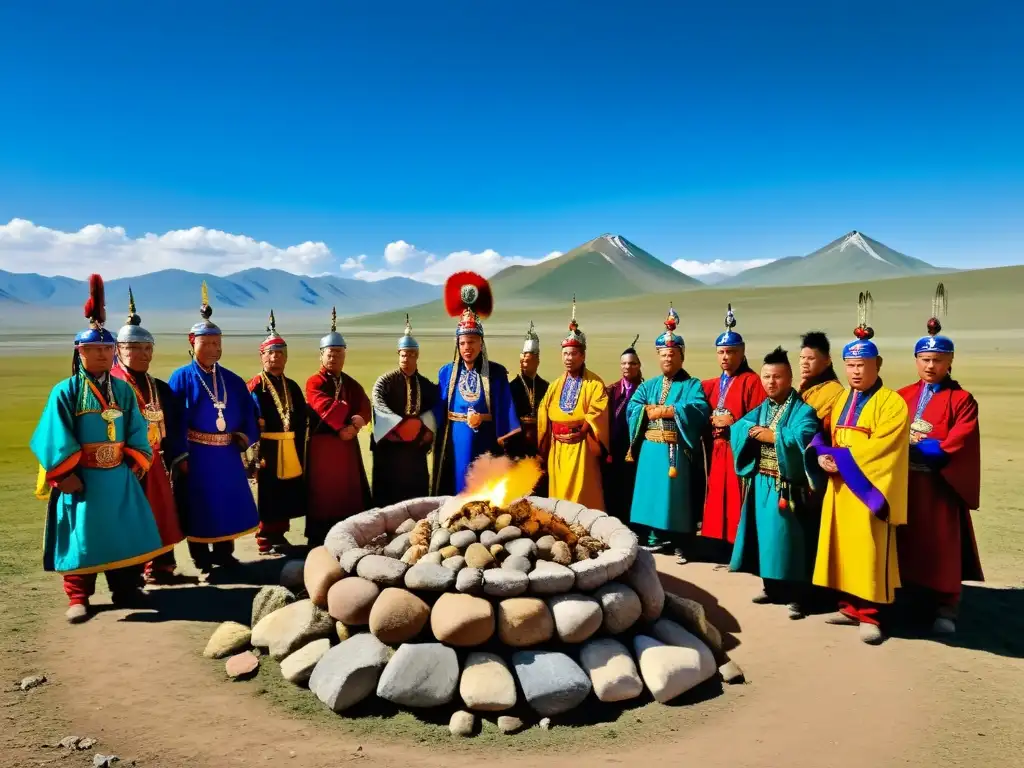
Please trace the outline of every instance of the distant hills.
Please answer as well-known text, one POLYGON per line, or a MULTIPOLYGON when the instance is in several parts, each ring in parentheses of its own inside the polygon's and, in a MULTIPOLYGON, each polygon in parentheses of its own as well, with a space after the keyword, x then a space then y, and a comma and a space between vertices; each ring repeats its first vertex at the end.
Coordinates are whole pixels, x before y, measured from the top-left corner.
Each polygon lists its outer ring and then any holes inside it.
POLYGON ((812 253, 802 257, 786 257, 762 266, 749 269, 717 282, 722 287, 744 286, 755 287, 833 284, 930 274, 951 270, 939 269, 922 260, 902 254, 877 241, 854 230, 812 253))
MULTIPOLYGON (((177 270, 165 270, 144 275, 106 281, 106 304, 109 315, 119 317, 127 308, 129 283, 135 296, 140 314, 144 317, 147 311, 199 309, 201 281, 206 280, 214 310, 294 311, 337 308, 338 314, 346 316, 384 311, 428 302, 440 296, 441 288, 405 278, 391 278, 375 282, 370 282, 331 276, 307 277, 278 270, 250 269, 224 277, 177 270)), ((64 277, 46 277, 36 274, 22 274, 0 271, 0 301, 13 302, 54 308, 80 306, 88 296, 86 282, 64 277)))

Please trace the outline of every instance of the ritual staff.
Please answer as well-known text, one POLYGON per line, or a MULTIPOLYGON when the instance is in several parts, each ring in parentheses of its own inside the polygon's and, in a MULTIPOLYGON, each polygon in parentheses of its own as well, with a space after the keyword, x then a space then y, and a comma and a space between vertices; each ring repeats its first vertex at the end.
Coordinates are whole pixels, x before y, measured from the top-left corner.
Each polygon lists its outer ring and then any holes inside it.
POLYGON ((234 540, 256 531, 259 519, 246 468, 240 455, 259 439, 258 410, 242 378, 219 365, 222 349, 222 330, 210 320, 213 312, 205 280, 202 285, 201 320, 190 329, 189 340, 193 356, 192 362, 173 371, 168 383, 185 415, 189 456, 180 465, 183 475, 176 485, 176 494, 192 559, 199 570, 208 572, 212 566, 228 566, 238 564, 234 554, 234 540))
POLYGON ((485 453, 497 454, 508 439, 521 430, 513 401, 506 368, 488 359, 482 322, 493 310, 493 295, 486 279, 472 272, 459 272, 448 278, 444 287, 444 303, 449 316, 457 317, 455 360, 439 369, 438 382, 440 398, 434 410, 438 428, 434 448, 432 486, 432 495, 452 495, 463 492, 467 470, 475 459, 485 453))
POLYGON ((735 329, 737 319, 729 303, 725 321, 725 331, 718 336, 715 343, 718 361, 722 372, 719 377, 703 381, 702 386, 711 409, 709 425, 704 434, 707 472, 707 489, 701 531, 701 536, 723 543, 717 547, 716 559, 727 561, 729 545, 734 542, 739 521, 742 495, 730 441, 732 423, 759 406, 766 396, 758 376, 749 366, 745 353, 745 341, 735 329))
POLYGON ((575 502, 591 509, 605 510, 601 467, 609 445, 608 397, 603 380, 586 367, 586 336, 579 328, 576 318, 576 304, 574 296, 568 335, 561 342, 564 371, 549 387, 538 408, 538 439, 542 461, 546 464, 549 483, 548 493, 550 497, 575 502))
POLYGON ((834 402, 845 393, 845 389, 836 375, 830 354, 830 343, 826 333, 819 331, 812 331, 803 335, 801 342, 799 394, 804 401, 814 409, 824 432, 830 434, 829 419, 834 402))
POLYGON ((643 380, 640 360, 635 348, 640 335, 636 335, 631 345, 620 356, 620 380, 608 386, 610 432, 609 453, 603 466, 603 482, 607 512, 628 524, 636 476, 636 462, 625 460, 631 443, 627 414, 627 405, 634 392, 643 380))
POLYGON ((144 491, 137 478, 150 468, 152 452, 146 425, 130 386, 110 375, 116 343, 112 334, 105 329, 104 287, 99 275, 90 275, 85 314, 90 326, 75 337, 71 377, 60 382, 52 389, 29 446, 39 462, 43 488, 48 498, 44 545, 44 571, 61 573, 69 605, 65 615, 71 624, 87 620, 90 600, 95 591, 97 573, 104 572, 115 606, 139 607, 142 596, 142 564, 174 547, 164 544, 144 491))
POLYGON ((330 332, 320 340, 320 370, 306 381, 306 398, 309 408, 309 439, 306 470, 309 495, 308 499, 305 535, 311 547, 322 545, 330 529, 336 522, 371 508, 371 495, 357 435, 371 420, 371 405, 363 387, 343 370, 346 361, 347 345, 343 336, 337 332, 336 310, 332 308, 330 332))
MULTIPOLYGON (((540 340, 531 321, 520 355, 520 372, 510 383, 511 395, 521 428, 521 432, 508 440, 505 447, 505 453, 513 458, 533 457, 538 455, 538 408, 549 387, 549 383, 538 375, 540 351, 540 340)), ((548 478, 544 474, 534 490, 535 495, 548 496, 548 478)))
POLYGON ((910 413, 910 465, 907 525, 899 528, 897 535, 900 577, 904 587, 916 588, 929 610, 933 631, 943 634, 954 633, 962 581, 984 581, 970 513, 980 507, 980 441, 977 401, 950 375, 955 347, 951 338, 941 335, 940 315, 945 314, 947 299, 944 287, 940 282, 933 303, 932 317, 927 324, 928 334, 916 343, 915 352, 919 381, 900 390, 910 413))
POLYGON ((419 344, 413 336, 409 318, 406 314, 405 332, 397 341, 399 368, 378 378, 371 393, 373 428, 370 446, 374 456, 372 467, 372 493, 376 506, 382 507, 412 499, 428 496, 430 489, 428 458, 436 427, 433 410, 438 398, 437 386, 418 372, 419 344))
POLYGON ((249 450, 255 453, 259 522, 256 538, 260 555, 287 554, 288 545, 285 535, 289 529, 291 519, 305 515, 305 485, 302 462, 306 446, 307 410, 301 387, 284 374, 288 356, 286 341, 277 332, 274 314, 271 310, 267 331, 269 336, 260 344, 261 373, 248 381, 247 386, 259 410, 260 440, 249 450))
POLYGON ((895 589, 901 585, 897 557, 896 527, 907 522, 907 481, 909 469, 909 424, 907 403, 898 393, 883 386, 879 373, 883 361, 872 339, 874 332, 870 325, 871 295, 865 292, 859 298, 859 323, 855 331, 856 339, 843 348, 843 358, 850 389, 834 403, 830 419, 831 435, 817 434, 807 451, 830 477, 824 498, 813 583, 844 593, 839 612, 825 620, 831 624, 859 625, 862 641, 873 644, 883 641, 881 606, 893 603, 895 589))
MULTIPOLYGON (((117 336, 117 354, 111 375, 126 382, 131 388, 147 425, 147 434, 152 451, 152 465, 141 481, 161 535, 163 545, 172 547, 184 539, 171 481, 179 463, 187 457, 187 444, 183 417, 179 410, 177 400, 167 383, 148 374, 152 362, 155 340, 151 333, 141 326, 141 318, 137 313, 133 294, 129 286, 129 316, 117 336)), ((144 579, 148 584, 168 584, 173 582, 176 565, 173 548, 145 564, 144 579)))
POLYGON ((758 407, 738 420, 731 428, 731 441, 737 475, 743 480, 743 506, 729 570, 757 574, 763 579, 764 589, 752 599, 754 603, 787 603, 790 619, 803 618, 813 570, 821 508, 810 507, 808 474, 820 475, 817 465, 806 466, 804 458, 807 447, 818 432, 819 424, 813 408, 805 403, 792 387, 793 374, 786 351, 780 347, 765 356, 760 376, 767 397, 758 407))
POLYGON ((646 549, 655 552, 673 544, 678 561, 685 562, 686 550, 695 532, 704 494, 703 459, 701 455, 701 434, 707 422, 710 409, 704 396, 700 380, 693 377, 683 368, 685 349, 684 339, 675 332, 680 318, 671 307, 665 322, 666 330, 654 341, 662 374, 640 384, 628 402, 627 411, 631 442, 626 461, 637 460, 637 475, 630 516, 630 523, 647 531, 646 549))

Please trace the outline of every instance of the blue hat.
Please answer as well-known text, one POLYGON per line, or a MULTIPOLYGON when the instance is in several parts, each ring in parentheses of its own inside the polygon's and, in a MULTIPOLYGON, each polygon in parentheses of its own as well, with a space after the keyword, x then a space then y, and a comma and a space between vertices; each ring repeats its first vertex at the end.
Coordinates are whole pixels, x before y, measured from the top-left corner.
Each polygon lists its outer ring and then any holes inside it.
POLYGON ((409 315, 406 314, 405 330, 403 336, 398 339, 398 351, 409 349, 419 350, 419 345, 416 339, 412 336, 412 332, 409 315))
POLYGON ((873 299, 870 292, 860 292, 858 299, 858 324, 854 331, 855 339, 843 347, 843 359, 873 359, 879 356, 878 348, 871 340, 874 335, 874 330, 870 326, 870 316, 873 305, 873 299))
POLYGON ((946 314, 948 310, 948 295, 941 281, 937 286, 932 305, 932 315, 927 324, 927 335, 917 341, 914 352, 915 357, 923 352, 943 353, 952 354, 954 350, 954 343, 951 338, 941 335, 942 326, 939 317, 946 314))
POLYGON ((103 327, 106 318, 105 307, 105 293, 102 278, 97 273, 89 276, 89 296, 84 306, 84 315, 89 321, 89 326, 77 334, 73 340, 76 347, 87 345, 115 345, 115 337, 103 327))
POLYGON ((679 316, 671 305, 664 323, 666 331, 657 337, 655 341, 655 349, 670 348, 674 348, 685 349, 685 343, 683 337, 674 333, 679 323, 679 316))
POLYGON ((212 315, 213 309, 209 302, 209 298, 207 284, 203 280, 201 288, 201 299, 202 303, 200 309, 201 321, 192 326, 190 330, 190 340, 200 336, 204 336, 221 335, 221 329, 209 319, 212 315))
POLYGON ((715 347, 733 347, 745 345, 743 338, 739 333, 734 331, 736 324, 736 319, 730 304, 727 305, 727 312, 725 320, 725 326, 726 330, 716 338, 715 347))
POLYGON ((331 323, 331 329, 329 333, 320 339, 320 350, 331 348, 347 348, 347 344, 344 338, 336 329, 336 308, 332 306, 331 323))
POLYGON ((129 285, 129 314, 125 325, 118 331, 117 338, 117 343, 144 343, 155 344, 155 340, 151 333, 141 326, 141 319, 137 312, 132 291, 129 285))

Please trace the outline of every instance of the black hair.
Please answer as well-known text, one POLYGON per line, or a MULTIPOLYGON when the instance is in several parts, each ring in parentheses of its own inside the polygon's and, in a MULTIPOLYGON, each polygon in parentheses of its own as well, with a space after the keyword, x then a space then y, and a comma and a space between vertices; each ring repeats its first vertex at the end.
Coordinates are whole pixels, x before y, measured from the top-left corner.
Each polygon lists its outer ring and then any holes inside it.
POLYGON ((830 342, 825 332, 819 331, 812 331, 803 335, 801 341, 801 348, 808 348, 816 350, 826 356, 830 356, 830 342))
POLYGON ((765 356, 763 362, 766 365, 783 365, 791 369, 791 367, 787 351, 780 346, 776 348, 765 356))

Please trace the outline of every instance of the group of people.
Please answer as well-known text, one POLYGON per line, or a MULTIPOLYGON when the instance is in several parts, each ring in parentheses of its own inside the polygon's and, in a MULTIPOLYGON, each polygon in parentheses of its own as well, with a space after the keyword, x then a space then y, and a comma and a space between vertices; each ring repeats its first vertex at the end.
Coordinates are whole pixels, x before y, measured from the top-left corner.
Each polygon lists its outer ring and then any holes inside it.
POLYGON ((271 313, 267 337, 260 346, 262 371, 247 382, 219 365, 222 341, 204 284, 200 320, 188 334, 194 358, 163 383, 148 373, 155 345, 130 300, 129 320, 115 337, 106 330, 102 280, 93 275, 85 313, 90 327, 76 336, 72 376, 55 386, 30 444, 40 464, 38 495, 48 500, 44 567, 63 575, 70 622, 88 619, 97 573, 105 572, 114 604, 134 606, 145 600, 141 586, 174 579, 174 545, 185 539, 200 571, 234 564, 233 541, 254 531, 261 554, 282 553, 292 518, 304 517, 310 546, 321 544, 332 524, 360 511, 423 496, 461 493, 473 461, 485 454, 537 458, 546 471, 534 492, 606 511, 631 525, 651 552, 671 548, 683 563, 699 544, 714 542, 710 557, 763 578, 764 588, 754 602, 786 604, 793 619, 821 600, 835 600, 839 609, 830 623, 859 625, 865 642, 880 642, 885 612, 902 580, 934 602, 936 632, 953 632, 961 581, 982 579, 969 512, 978 507, 980 468, 977 403, 950 375, 954 346, 940 331, 945 294, 940 285, 927 333, 914 348, 920 380, 897 392, 881 386, 881 359, 869 324, 870 294, 862 294, 856 338, 842 349, 848 389, 837 379, 826 334, 814 331, 803 336, 797 385, 787 352, 779 347, 764 357, 759 374, 750 367, 731 306, 716 345, 721 374, 704 382, 686 372, 679 315, 671 308, 654 345, 661 373, 645 380, 635 341, 620 356, 621 378, 609 386, 586 365, 587 339, 576 318, 576 303, 560 350, 564 372, 550 384, 539 376, 540 338, 530 323, 515 376, 487 355, 483 324, 494 308, 489 282, 470 271, 451 275, 444 288, 444 307, 457 320, 454 359, 439 370, 436 384, 418 371, 419 347, 408 320, 397 345, 398 368, 378 378, 369 394, 343 370, 347 346, 332 310, 331 331, 320 341, 321 367, 302 387, 286 376, 287 346, 271 313), (370 425, 373 462, 368 480, 356 437, 370 425))

